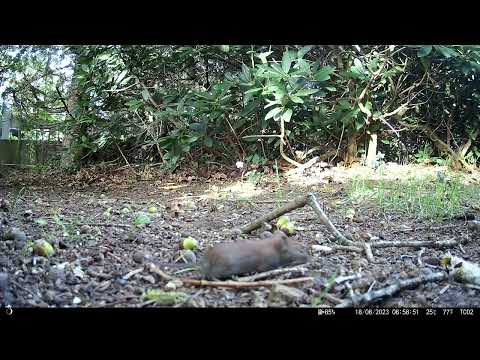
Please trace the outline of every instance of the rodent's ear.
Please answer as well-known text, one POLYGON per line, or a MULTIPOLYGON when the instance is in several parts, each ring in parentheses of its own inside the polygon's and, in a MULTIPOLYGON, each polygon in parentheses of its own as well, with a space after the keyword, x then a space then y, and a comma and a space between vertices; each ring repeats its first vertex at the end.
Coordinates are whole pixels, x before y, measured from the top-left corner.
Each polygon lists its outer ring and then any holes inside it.
POLYGON ((283 232, 279 231, 274 234, 274 235, 278 240, 277 245, 280 251, 287 251, 289 248, 289 240, 288 238, 283 232))

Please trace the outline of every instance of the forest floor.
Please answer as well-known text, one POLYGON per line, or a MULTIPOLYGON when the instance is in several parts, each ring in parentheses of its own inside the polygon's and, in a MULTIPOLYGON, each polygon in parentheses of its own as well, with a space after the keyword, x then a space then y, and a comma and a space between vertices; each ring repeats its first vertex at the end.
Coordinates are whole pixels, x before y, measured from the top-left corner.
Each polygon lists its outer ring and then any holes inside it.
MULTIPOLYGON (((352 168, 313 168, 303 175, 264 175, 253 173, 234 176, 220 172, 210 174, 208 179, 182 175, 164 177, 154 174, 140 178, 121 172, 111 171, 102 175, 94 171, 83 170, 75 176, 55 178, 46 174, 15 172, 0 179, 0 199, 5 200, 0 210, 4 232, 10 225, 25 232, 27 241, 0 239, 0 300, 13 306, 42 307, 153 307, 157 306, 192 307, 294 307, 333 306, 355 294, 361 294, 434 272, 443 272, 440 259, 448 252, 475 263, 480 263, 480 232, 468 228, 466 219, 479 218, 480 209, 475 199, 460 207, 460 215, 440 218, 436 220, 421 218, 418 214, 386 209, 373 202, 353 200, 352 182, 367 170, 360 166, 352 168), (314 193, 331 221, 342 233, 354 237, 374 237, 371 241, 458 240, 462 245, 449 248, 390 247, 373 249, 374 258, 368 261, 364 253, 338 250, 327 253, 318 252, 318 245, 333 247, 335 239, 319 221, 315 213, 306 205, 287 214, 298 229, 292 237, 312 255, 310 261, 290 271, 269 276, 269 286, 231 288, 218 286, 193 285, 180 281, 168 280, 151 271, 145 261, 146 255, 159 262, 172 263, 180 258, 182 238, 190 236, 198 240, 198 247, 194 252, 198 260, 210 245, 247 238, 258 239, 259 231, 240 236, 235 230, 295 198, 310 192, 314 193), (51 257, 36 256, 32 251, 32 243, 42 238, 53 245, 55 252, 51 257), (278 286, 274 282, 310 276, 311 280, 286 286, 278 286), (152 295, 152 288, 172 294, 159 304, 152 295), (133 225, 139 214, 148 214, 151 223, 140 226, 133 225)), ((429 282, 396 293, 371 304, 376 306, 449 307, 480 307, 480 287, 461 283, 449 278, 441 281, 429 282)), ((376 176, 386 180, 387 174, 396 187, 404 186, 401 179, 429 174, 433 180, 440 169, 432 166, 400 166, 392 164, 384 167, 380 176, 377 171, 368 170, 367 178, 374 182, 376 176)), ((171 268, 163 271, 177 278, 200 278, 198 272, 171 268)), ((472 175, 469 186, 480 194, 479 178, 472 175)))

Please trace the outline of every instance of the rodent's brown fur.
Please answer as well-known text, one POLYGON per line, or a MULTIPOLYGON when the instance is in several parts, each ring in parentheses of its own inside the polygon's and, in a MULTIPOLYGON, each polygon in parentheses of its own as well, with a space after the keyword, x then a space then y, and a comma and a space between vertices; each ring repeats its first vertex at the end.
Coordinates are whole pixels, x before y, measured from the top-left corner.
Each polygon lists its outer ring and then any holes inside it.
POLYGON ((208 249, 205 254, 200 263, 200 269, 204 277, 220 279, 247 273, 268 271, 283 266, 304 263, 308 261, 308 255, 300 249, 299 245, 289 238, 282 231, 276 231, 275 233, 261 240, 242 240, 231 243, 221 244, 208 249))

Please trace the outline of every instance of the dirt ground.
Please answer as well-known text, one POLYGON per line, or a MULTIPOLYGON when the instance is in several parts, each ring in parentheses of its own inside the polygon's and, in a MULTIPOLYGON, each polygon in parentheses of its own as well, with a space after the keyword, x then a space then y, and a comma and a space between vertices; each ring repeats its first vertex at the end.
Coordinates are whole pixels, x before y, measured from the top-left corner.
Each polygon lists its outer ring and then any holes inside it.
MULTIPOLYGON (((350 294, 376 290, 406 279, 441 270, 438 259, 448 251, 469 261, 480 262, 480 233, 468 230, 465 219, 449 219, 436 223, 415 221, 396 214, 386 214, 371 206, 355 205, 355 216, 348 216, 342 203, 346 198, 345 186, 356 170, 319 169, 301 177, 265 177, 257 183, 231 174, 210 175, 209 180, 187 176, 128 180, 121 174, 87 181, 83 176, 61 179, 44 176, 22 175, 10 181, 0 177, 0 199, 7 200, 0 212, 5 227, 14 226, 27 233, 27 242, 0 239, 0 300, 13 306, 40 307, 152 307, 163 306, 142 296, 150 289, 174 291, 183 295, 165 306, 184 307, 291 307, 336 306, 335 299, 348 299, 350 294), (250 222, 290 200, 308 192, 313 192, 334 224, 343 233, 355 236, 368 233, 385 240, 462 240, 464 245, 447 249, 425 248, 421 255, 422 262, 418 263, 419 249, 403 247, 373 249, 374 262, 367 261, 364 254, 348 251, 336 251, 326 254, 315 251, 315 245, 332 245, 335 239, 318 220, 311 208, 304 207, 287 214, 299 229, 293 237, 311 254, 311 261, 291 271, 271 276, 268 280, 277 281, 302 277, 313 277, 312 281, 302 282, 286 287, 233 288, 193 286, 163 279, 145 266, 145 254, 160 262, 175 263, 181 255, 180 242, 189 235, 198 240, 198 247, 194 252, 198 260, 208 246, 243 238, 258 238, 260 232, 239 236, 235 229, 250 222), (42 239, 54 245, 55 254, 49 257, 36 256, 28 250, 30 243, 42 239), (151 223, 140 227, 133 226, 133 219, 141 212, 147 213, 153 205, 158 211, 149 215, 151 223), (350 280, 331 284, 333 278, 354 275, 350 280), (331 296, 321 297, 326 292, 331 296)), ((480 307, 480 290, 452 280, 445 280, 420 285, 375 303, 374 306, 439 307, 480 307)), ((177 277, 199 278, 199 272, 167 268, 164 272, 177 277)), ((418 173, 420 168, 404 167, 398 171, 418 173)), ((478 220, 480 211, 473 212, 478 220)))

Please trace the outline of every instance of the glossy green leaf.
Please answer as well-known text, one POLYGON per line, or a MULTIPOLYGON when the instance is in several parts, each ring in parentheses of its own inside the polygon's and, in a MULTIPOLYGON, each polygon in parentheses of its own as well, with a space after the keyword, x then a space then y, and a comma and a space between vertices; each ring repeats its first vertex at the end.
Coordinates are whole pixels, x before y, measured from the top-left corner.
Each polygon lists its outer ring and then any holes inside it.
POLYGON ((314 46, 308 45, 310 46, 305 46, 300 49, 297 54, 297 58, 303 58, 303 56, 309 52, 313 47, 314 46))
POLYGON ((290 50, 284 52, 282 60, 282 69, 287 75, 291 67, 292 62, 295 58, 295 52, 290 50))
POLYGON ((287 109, 282 115, 282 120, 285 122, 289 122, 291 118, 293 113, 292 109, 287 109))
POLYGON ((281 107, 278 107, 271 110, 266 114, 265 119, 266 120, 272 118, 278 114, 283 110, 281 107))
POLYGON ((303 99, 300 98, 300 97, 292 95, 291 97, 290 95, 290 100, 295 103, 303 104, 304 103, 303 99))
POLYGON ((257 55, 257 57, 261 60, 262 64, 266 64, 267 62, 267 58, 271 53, 272 55, 273 51, 267 51, 269 52, 264 52, 257 55))
POLYGON ((307 96, 315 93, 319 91, 319 89, 302 89, 300 90, 293 95, 301 97, 303 96, 307 96))
POLYGON ((316 81, 325 81, 330 79, 330 74, 332 74, 335 70, 335 68, 330 66, 325 66, 318 70, 314 77, 316 81))
POLYGON ((441 53, 444 57, 448 58, 457 56, 459 54, 453 49, 445 46, 437 45, 439 46, 434 46, 435 50, 436 50, 441 53))
POLYGON ((250 70, 245 64, 242 64, 242 73, 244 77, 246 80, 247 81, 251 81, 251 77, 250 70))
POLYGON ((213 139, 210 137, 206 137, 204 140, 204 145, 208 147, 212 147, 213 145, 213 139))
POLYGON ((426 46, 422 46, 417 52, 417 57, 421 58, 427 56, 431 53, 432 49, 432 46, 430 45, 424 45, 426 46))
POLYGON ((263 89, 264 88, 255 88, 251 89, 245 92, 244 94, 248 94, 257 92, 263 89))

